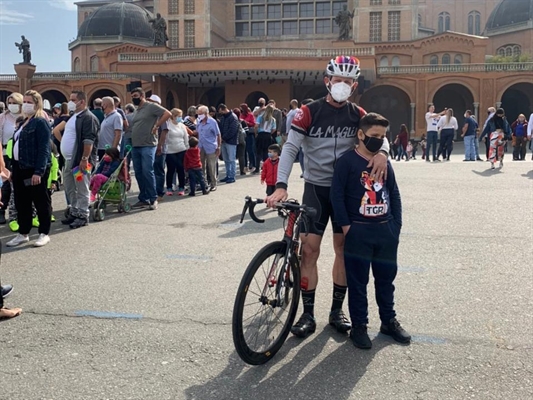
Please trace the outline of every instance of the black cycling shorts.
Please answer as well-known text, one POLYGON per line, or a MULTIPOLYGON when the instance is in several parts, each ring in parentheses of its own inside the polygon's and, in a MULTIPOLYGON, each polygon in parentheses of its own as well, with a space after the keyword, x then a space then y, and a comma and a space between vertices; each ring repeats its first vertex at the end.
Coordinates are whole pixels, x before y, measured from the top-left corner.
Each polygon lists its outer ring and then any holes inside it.
POLYGON ((314 224, 310 224, 306 227, 304 223, 301 223, 300 228, 301 233, 308 233, 323 236, 329 220, 331 219, 334 233, 343 233, 342 228, 335 223, 333 219, 333 210, 330 198, 330 187, 319 186, 306 182, 304 188, 302 204, 317 209, 317 214, 314 220, 314 224))

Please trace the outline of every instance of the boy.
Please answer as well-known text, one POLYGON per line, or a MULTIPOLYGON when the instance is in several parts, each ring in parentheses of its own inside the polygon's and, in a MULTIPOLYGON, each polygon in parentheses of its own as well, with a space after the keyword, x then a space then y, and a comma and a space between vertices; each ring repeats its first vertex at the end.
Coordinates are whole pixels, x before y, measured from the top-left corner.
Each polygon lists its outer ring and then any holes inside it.
POLYGON ((201 188, 204 195, 208 195, 210 193, 207 189, 205 181, 203 176, 202 165, 200 155, 200 149, 197 147, 199 142, 198 139, 194 137, 189 137, 189 148, 186 152, 184 158, 184 168, 186 173, 188 173, 189 179, 190 189, 189 196, 195 196, 195 192, 197 183, 199 183, 201 188))
POLYGON ((261 184, 266 183, 267 187, 266 192, 267 196, 273 194, 276 188, 277 176, 279 162, 279 158, 281 153, 281 147, 277 144, 273 144, 268 147, 268 158, 263 164, 263 168, 261 172, 261 184))
POLYGON ((386 181, 381 177, 372 177, 367 166, 370 159, 381 149, 389 121, 379 114, 369 113, 360 120, 357 136, 359 143, 355 150, 347 153, 339 159, 335 167, 331 191, 331 199, 336 223, 342 227, 345 237, 344 256, 348 287, 349 308, 352 325, 350 336, 354 345, 362 349, 370 349, 372 344, 367 333, 368 313, 367 288, 370 266, 375 280, 376 297, 381 321, 381 333, 392 336, 397 342, 408 343, 412 339, 395 318, 394 303, 394 281, 397 271, 397 252, 402 221, 401 210, 401 201, 393 170, 389 161, 386 181))

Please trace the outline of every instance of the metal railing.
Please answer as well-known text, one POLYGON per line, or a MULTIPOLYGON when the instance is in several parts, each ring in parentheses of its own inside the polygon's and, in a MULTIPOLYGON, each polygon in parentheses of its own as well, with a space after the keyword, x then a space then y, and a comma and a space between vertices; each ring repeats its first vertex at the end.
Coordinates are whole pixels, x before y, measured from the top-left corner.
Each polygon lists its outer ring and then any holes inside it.
POLYGON ((396 66, 378 67, 377 70, 378 75, 398 75, 421 74, 452 73, 501 72, 512 72, 533 71, 533 62, 525 62, 523 63, 496 63, 474 64, 461 64, 439 65, 422 65, 396 66))
POLYGON ((76 80, 95 80, 99 79, 108 80, 125 80, 130 79, 130 76, 125 74, 109 72, 98 73, 96 72, 53 72, 51 73, 38 73, 34 74, 32 80, 65 80, 69 81, 76 80))
POLYGON ((339 54, 348 54, 358 56, 375 56, 375 47, 357 47, 355 48, 331 49, 306 49, 276 48, 235 48, 178 50, 165 53, 133 53, 119 54, 118 58, 119 62, 156 62, 189 59, 200 59, 241 58, 254 58, 285 57, 308 58, 333 57, 339 54))

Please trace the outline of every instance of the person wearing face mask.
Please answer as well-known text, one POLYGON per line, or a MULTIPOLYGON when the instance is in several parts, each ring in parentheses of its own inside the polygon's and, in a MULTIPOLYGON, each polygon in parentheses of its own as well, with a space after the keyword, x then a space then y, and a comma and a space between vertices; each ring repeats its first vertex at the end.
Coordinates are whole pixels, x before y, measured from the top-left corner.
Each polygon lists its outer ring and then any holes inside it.
POLYGON ((166 141, 167 149, 166 160, 167 170, 166 174, 167 196, 173 196, 173 182, 176 174, 178 178, 178 196, 185 196, 185 178, 184 159, 186 152, 189 147, 189 134, 192 133, 183 123, 183 110, 175 108, 170 111, 172 116, 168 124, 168 132, 166 141))
POLYGON ((411 337, 401 326, 397 320, 394 308, 394 281, 398 269, 397 258, 399 241, 402 224, 402 208, 400 195, 392 166, 389 161, 387 178, 372 178, 367 162, 381 149, 390 122, 379 114, 369 113, 359 123, 358 135, 359 143, 356 149, 347 153, 339 159, 335 167, 331 190, 331 200, 336 222, 341 226, 345 236, 344 257, 348 285, 349 309, 352 326, 350 336, 355 347, 363 349, 371 349, 372 343, 367 333, 368 313, 367 287, 371 267, 375 282, 375 291, 381 323, 380 332, 401 343, 410 343, 411 337))
POLYGON ((525 160, 526 152, 528 122, 525 118, 525 114, 520 114, 515 122, 510 126, 513 132, 513 136, 515 143, 513 151, 513 160, 525 160))
POLYGON ((256 119, 264 113, 266 109, 266 100, 263 98, 259 98, 258 103, 258 105, 254 108, 253 113, 254 118, 256 118, 256 119))
POLYGON ((62 224, 67 225, 72 229, 77 229, 88 225, 89 219, 90 189, 89 191, 90 178, 89 174, 83 174, 81 179, 75 179, 72 172, 74 168, 78 167, 80 171, 86 171, 89 165, 96 166, 97 159, 98 139, 100 124, 96 116, 88 110, 86 93, 81 91, 72 91, 68 107, 73 114, 66 124, 61 141, 61 152, 65 159, 65 167, 63 175, 64 187, 70 205, 68 217, 62 220, 62 224))
MULTIPOLYGON (((329 221, 334 215, 330 199, 330 190, 334 167, 339 158, 355 148, 360 120, 367 112, 348 100, 356 89, 360 71, 359 61, 356 57, 338 56, 327 64, 324 81, 329 93, 326 97, 302 106, 294 118, 279 163, 276 191, 265 199, 269 207, 273 207, 278 202, 288 199, 287 187, 291 170, 300 147, 303 147, 305 160, 303 204, 317 209, 318 213, 313 224, 306 224, 301 227, 302 256, 301 265, 301 279, 303 314, 291 330, 294 335, 303 338, 316 331, 316 323, 314 315, 315 292, 318 281, 318 271, 317 264, 323 235, 329 221)), ((345 333, 350 330, 351 326, 342 309, 344 298, 347 290, 344 263, 344 237, 341 226, 333 221, 333 246, 335 253, 335 259, 333 265, 333 292, 329 322, 337 331, 345 333)), ((386 176, 389 147, 388 141, 384 140, 382 148, 368 161, 372 177, 386 176)))
POLYGON ((488 140, 490 147, 489 156, 489 160, 491 164, 491 169, 495 169, 495 162, 499 160, 499 167, 503 168, 504 148, 505 143, 512 138, 512 132, 509 124, 505 117, 505 112, 503 108, 498 108, 492 118, 487 123, 480 137, 480 143, 488 134, 488 140))
POLYGON ((121 149, 119 147, 122 140, 123 124, 123 117, 116 111, 113 98, 111 97, 104 97, 102 100, 102 109, 104 113, 104 118, 100 128, 98 144, 98 159, 101 160, 105 153, 105 151, 108 147, 121 149))
POLYGON ((198 117, 197 128, 202 168, 203 166, 203 174, 207 177, 206 180, 210 185, 210 191, 217 191, 217 184, 216 171, 217 161, 221 151, 221 135, 218 123, 215 119, 209 116, 209 110, 207 106, 200 106, 198 109, 198 117))
POLYGON ((51 199, 47 186, 51 164, 51 149, 50 144, 51 130, 46 113, 43 109, 43 100, 40 94, 33 90, 28 90, 24 95, 22 107, 22 113, 25 118, 21 126, 14 134, 13 141, 12 179, 14 192, 14 198, 19 228, 17 236, 7 243, 7 247, 14 247, 29 241, 29 234, 32 228, 33 210, 34 204, 39 220, 39 237, 33 245, 40 248, 50 242, 49 236, 51 221, 51 199))
MULTIPOLYGON (((0 134, 3 152, 3 160, 6 168, 11 170, 11 158, 6 155, 6 150, 9 140, 12 139, 15 131, 16 122, 17 118, 21 116, 21 109, 23 101, 23 97, 21 93, 14 92, 7 97, 7 109, 4 113, 0 114, 0 134)), ((2 196, 4 199, 8 199, 0 209, 0 224, 4 224, 7 222, 5 216, 6 211, 8 204, 7 204, 11 196, 12 186, 10 182, 6 182, 2 187, 2 196)))

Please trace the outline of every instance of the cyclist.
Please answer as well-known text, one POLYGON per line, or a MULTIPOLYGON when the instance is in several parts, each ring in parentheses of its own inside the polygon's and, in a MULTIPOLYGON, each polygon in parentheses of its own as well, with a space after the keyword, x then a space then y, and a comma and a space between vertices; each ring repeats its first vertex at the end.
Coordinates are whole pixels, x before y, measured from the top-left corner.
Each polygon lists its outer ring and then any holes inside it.
MULTIPOLYGON (((317 261, 319 256, 322 237, 329 220, 332 216, 332 206, 330 200, 330 190, 335 162, 347 152, 354 149, 360 118, 367 113, 361 108, 348 100, 357 87, 357 81, 360 74, 360 66, 358 58, 346 56, 338 56, 328 63, 324 80, 329 93, 326 97, 301 107, 294 119, 280 159, 276 189, 274 193, 266 198, 267 205, 272 208, 276 202, 284 201, 288 198, 287 189, 293 162, 301 145, 303 147, 305 168, 304 176, 305 184, 302 204, 318 209, 313 226, 302 226, 301 292, 304 310, 298 322, 292 327, 291 332, 298 337, 304 338, 316 331, 314 312, 315 292, 318 281, 317 261)), ((342 309, 347 287, 343 253, 344 239, 342 228, 332 222, 335 258, 333 266, 333 300, 328 322, 338 331, 344 333, 352 328, 342 309)), ((381 151, 370 160, 371 175, 382 177, 386 174, 389 144, 386 139, 381 151)))

